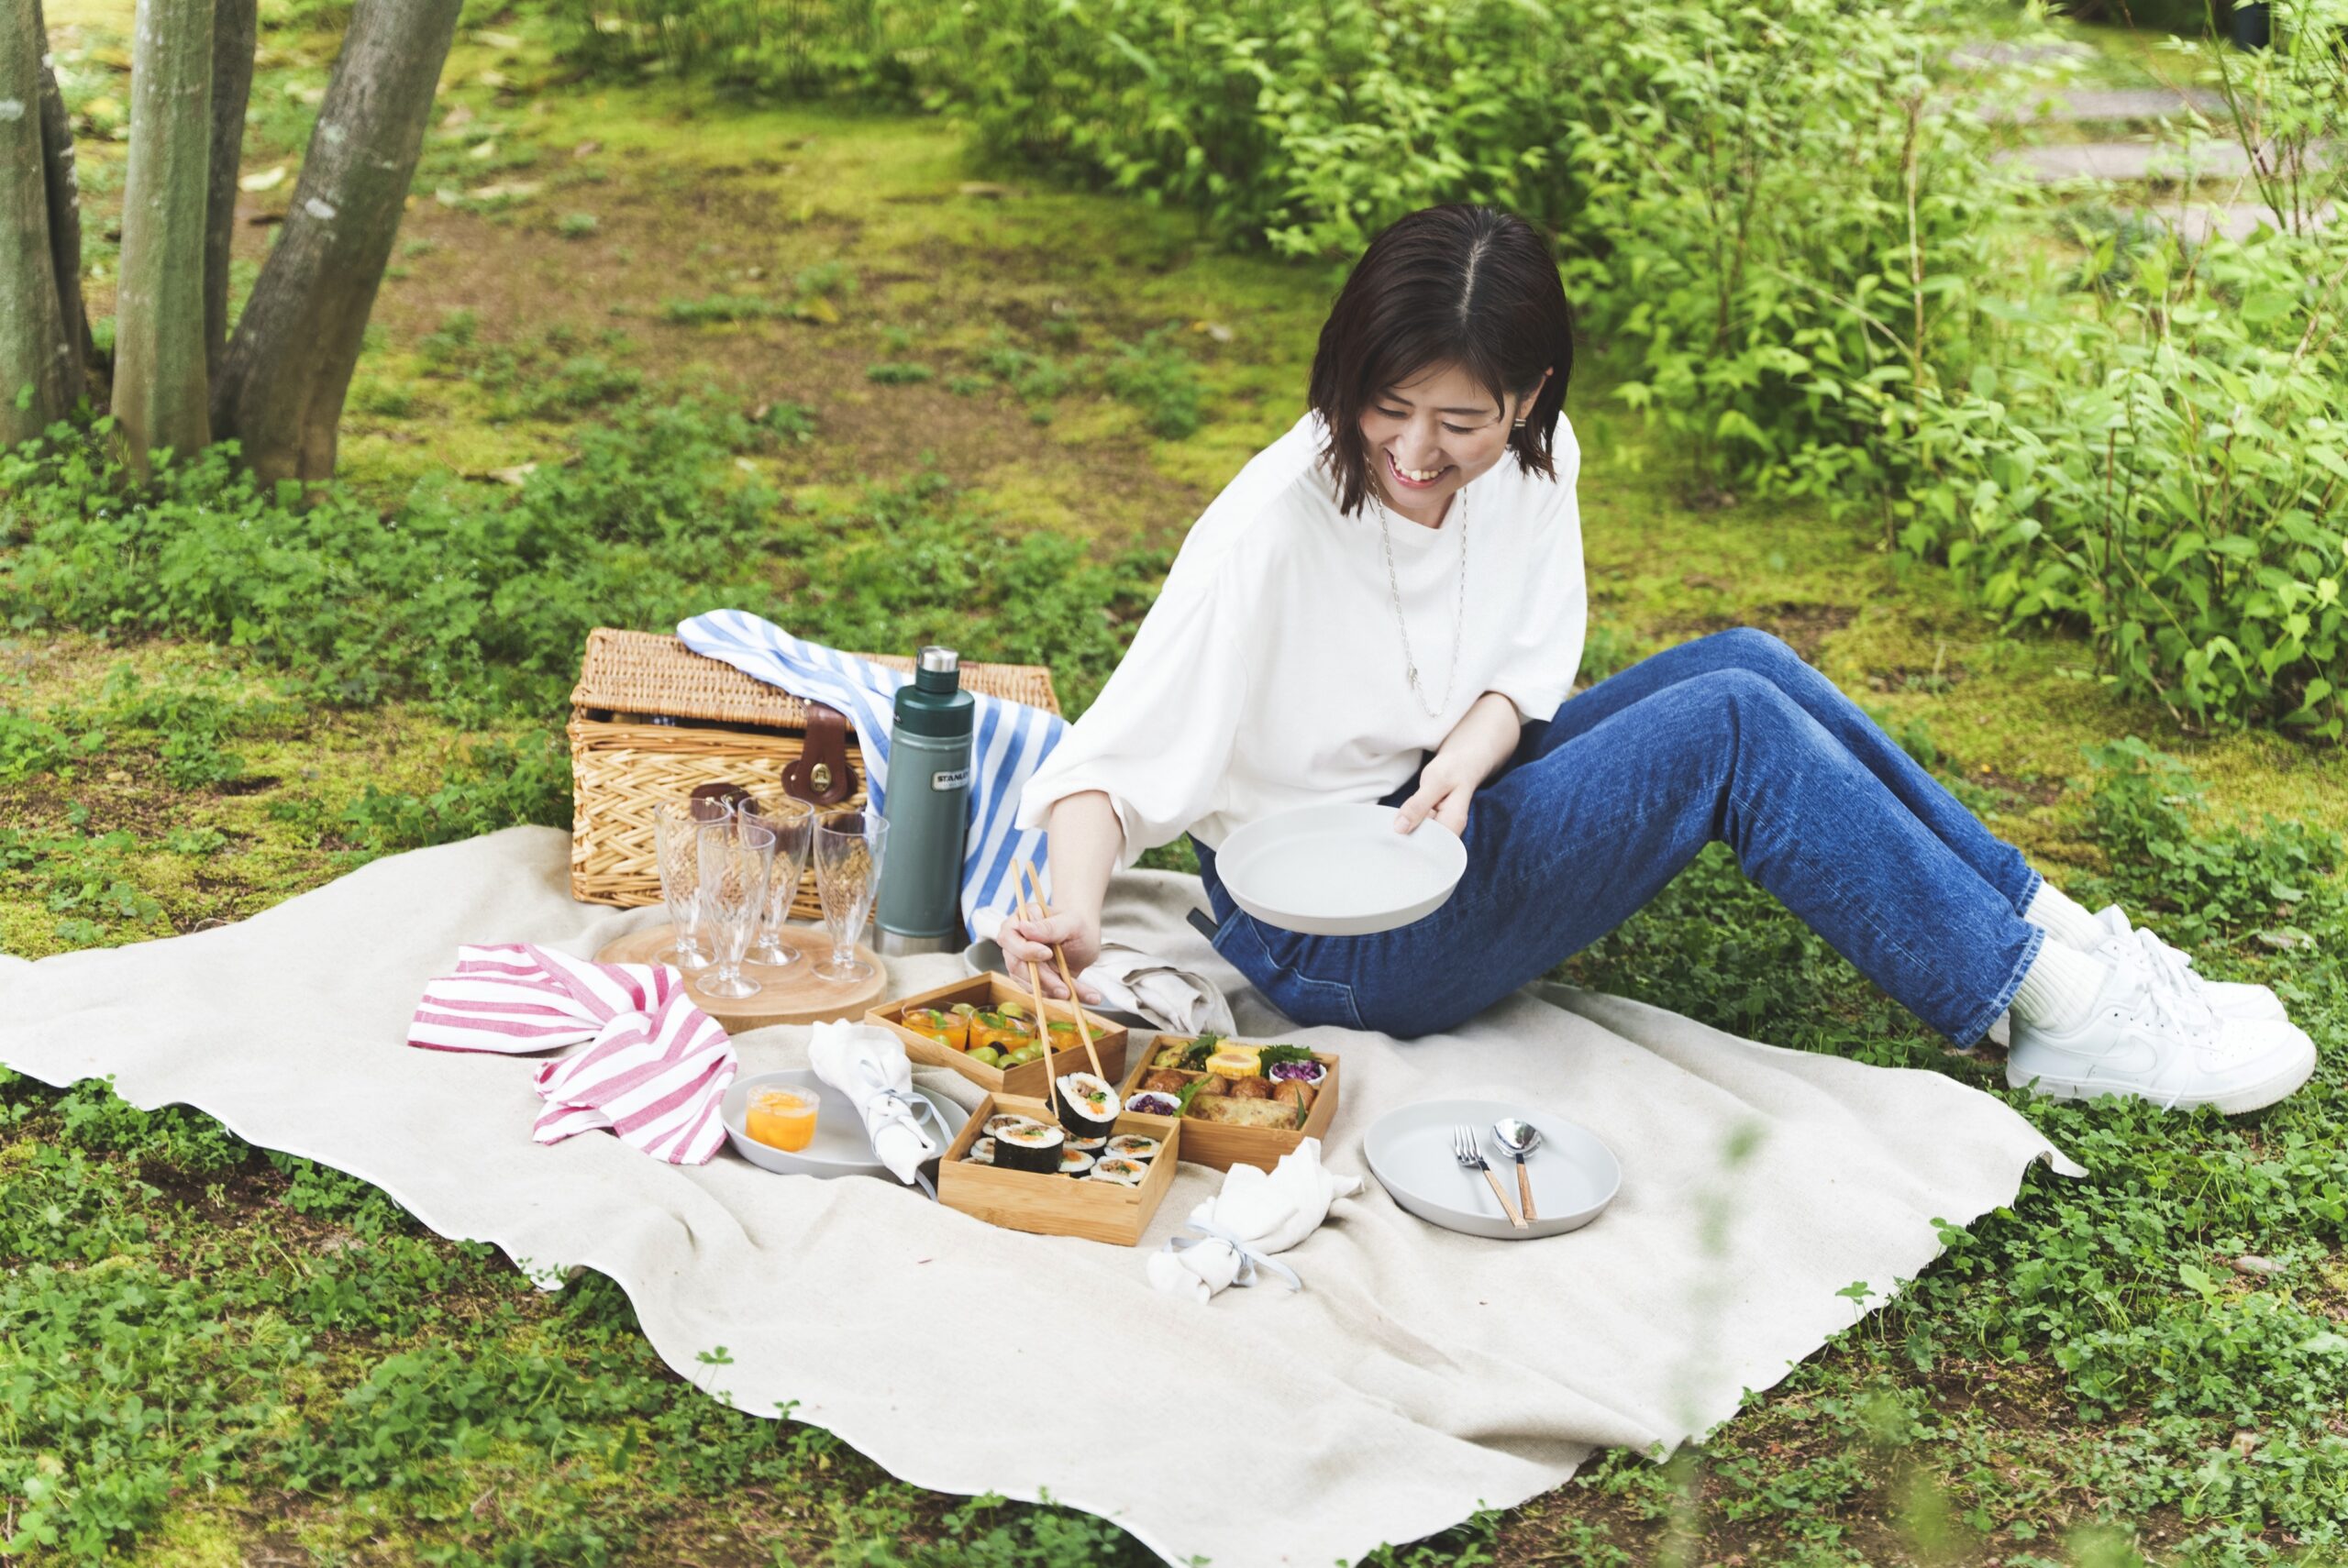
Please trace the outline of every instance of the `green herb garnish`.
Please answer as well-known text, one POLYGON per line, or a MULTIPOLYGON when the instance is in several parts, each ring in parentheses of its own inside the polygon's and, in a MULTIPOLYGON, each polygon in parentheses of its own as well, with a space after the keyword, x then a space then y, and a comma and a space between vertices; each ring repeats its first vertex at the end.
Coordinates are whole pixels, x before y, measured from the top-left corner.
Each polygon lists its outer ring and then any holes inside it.
POLYGON ((1216 1033, 1209 1032, 1200 1036, 1184 1050, 1181 1061, 1182 1068, 1194 1071, 1202 1069, 1208 1058, 1225 1038, 1216 1033))
POLYGON ((1176 1108, 1175 1115, 1179 1117, 1187 1114, 1188 1106, 1205 1082, 1205 1077, 1194 1079, 1175 1095, 1176 1108))
POLYGON ((1264 1045, 1258 1061, 1265 1076, 1268 1077, 1271 1068, 1280 1064, 1312 1062, 1314 1056, 1308 1048, 1286 1043, 1264 1045))

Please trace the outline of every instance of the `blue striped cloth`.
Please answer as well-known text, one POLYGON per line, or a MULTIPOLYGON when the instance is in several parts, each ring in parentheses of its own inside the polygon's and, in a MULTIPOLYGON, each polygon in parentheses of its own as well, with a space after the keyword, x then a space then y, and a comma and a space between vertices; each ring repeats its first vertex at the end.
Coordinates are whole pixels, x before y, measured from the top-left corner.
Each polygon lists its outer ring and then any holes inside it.
MULTIPOLYGON (((742 611, 706 613, 681 623, 676 633, 688 646, 803 699, 816 700, 841 712, 856 730, 873 809, 884 810, 894 693, 912 677, 793 636, 772 623, 742 611)), ((971 819, 962 869, 961 909, 967 926, 980 909, 1009 911, 1020 902, 1015 860, 1024 856, 1047 878, 1044 832, 1013 825, 1024 787, 1068 729, 1065 720, 1032 706, 973 692, 976 707, 971 767, 971 819)))

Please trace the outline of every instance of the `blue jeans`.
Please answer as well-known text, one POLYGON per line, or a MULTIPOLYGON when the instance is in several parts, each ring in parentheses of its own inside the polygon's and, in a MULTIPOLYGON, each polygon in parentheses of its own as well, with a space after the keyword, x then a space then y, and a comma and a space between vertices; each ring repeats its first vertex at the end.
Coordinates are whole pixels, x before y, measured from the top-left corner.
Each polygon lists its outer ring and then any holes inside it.
POLYGON ((2045 933, 2021 917, 2042 880, 2018 850, 1995 836, 1838 689, 1773 635, 1738 626, 1661 652, 1567 699, 1549 723, 1528 725, 1512 762, 1474 796, 1465 836, 1468 867, 1450 899, 1433 913, 1397 930, 1353 937, 1303 935, 1260 922, 1234 906, 1203 845, 1197 854, 1217 927, 1215 948, 1294 1021, 1418 1036, 1453 1027, 1613 931, 1662 889, 1711 841, 1731 845, 1742 868, 1890 996, 1960 1047, 1972 1045, 2007 1007, 2045 933))

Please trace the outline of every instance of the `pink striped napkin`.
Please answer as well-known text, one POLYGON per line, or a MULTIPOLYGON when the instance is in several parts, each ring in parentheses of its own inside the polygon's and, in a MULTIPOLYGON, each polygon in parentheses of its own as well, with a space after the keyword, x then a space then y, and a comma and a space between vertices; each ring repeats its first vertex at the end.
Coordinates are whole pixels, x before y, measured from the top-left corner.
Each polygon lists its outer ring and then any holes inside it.
POLYGON ((411 1025, 410 1045, 432 1050, 527 1054, 588 1042, 587 1050, 538 1066, 533 1081, 548 1106, 536 1121, 535 1141, 549 1144, 582 1132, 607 1128, 630 1145, 674 1165, 699 1165, 712 1159, 726 1139, 718 1107, 738 1067, 725 1030, 687 999, 682 974, 668 966, 600 965, 528 944, 461 947, 456 972, 429 980, 411 1025))

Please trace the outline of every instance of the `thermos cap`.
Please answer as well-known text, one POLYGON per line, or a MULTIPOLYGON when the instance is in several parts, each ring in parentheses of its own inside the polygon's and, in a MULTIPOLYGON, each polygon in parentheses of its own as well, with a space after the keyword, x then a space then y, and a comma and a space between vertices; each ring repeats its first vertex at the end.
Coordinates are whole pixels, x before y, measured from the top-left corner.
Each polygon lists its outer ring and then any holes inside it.
POLYGON ((907 734, 950 739, 969 737, 973 728, 973 699, 960 688, 957 650, 932 644, 919 648, 914 679, 898 688, 893 706, 895 728, 907 734))

